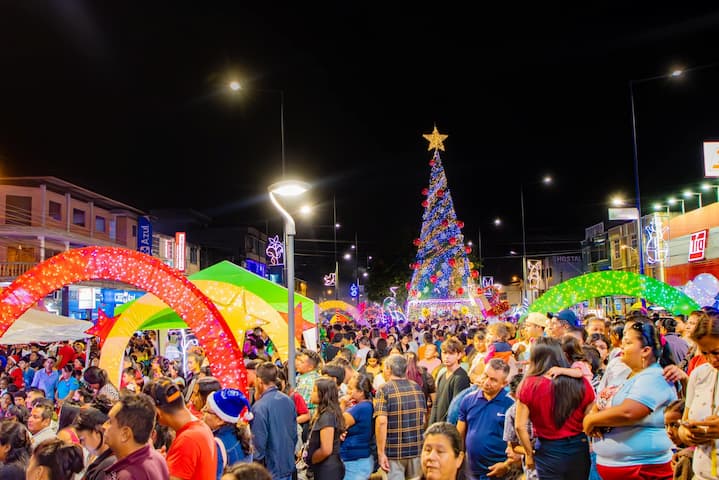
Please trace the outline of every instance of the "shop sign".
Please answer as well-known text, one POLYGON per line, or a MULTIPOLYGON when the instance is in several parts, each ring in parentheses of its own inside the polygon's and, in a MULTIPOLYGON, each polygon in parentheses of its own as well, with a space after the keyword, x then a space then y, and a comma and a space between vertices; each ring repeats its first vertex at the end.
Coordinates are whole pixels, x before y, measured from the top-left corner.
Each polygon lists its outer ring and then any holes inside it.
POLYGON ((697 232, 691 234, 689 246, 689 254, 688 261, 690 262, 703 260, 705 257, 705 252, 708 236, 708 231, 707 229, 697 232))
POLYGON ((175 266, 179 271, 184 272, 185 270, 185 252, 186 236, 186 232, 176 232, 175 241, 175 266))

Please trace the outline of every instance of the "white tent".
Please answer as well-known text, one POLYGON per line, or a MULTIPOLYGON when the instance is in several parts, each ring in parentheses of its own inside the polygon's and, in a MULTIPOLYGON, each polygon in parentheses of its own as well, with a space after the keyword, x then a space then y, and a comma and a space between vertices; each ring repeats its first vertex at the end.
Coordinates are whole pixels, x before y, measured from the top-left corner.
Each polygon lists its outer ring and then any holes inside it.
POLYGON ((49 343, 64 340, 76 340, 91 336, 84 332, 93 326, 92 322, 61 316, 31 308, 16 320, 0 338, 0 344, 23 344, 35 342, 49 343))

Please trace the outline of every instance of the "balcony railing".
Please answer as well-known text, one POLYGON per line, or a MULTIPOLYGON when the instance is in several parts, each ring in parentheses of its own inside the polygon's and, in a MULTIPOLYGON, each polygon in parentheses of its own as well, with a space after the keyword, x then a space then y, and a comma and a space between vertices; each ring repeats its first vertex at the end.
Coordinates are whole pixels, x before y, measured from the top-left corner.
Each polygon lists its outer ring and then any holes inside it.
POLYGON ((36 265, 37 265, 37 262, 0 262, 0 278, 14 278, 19 276, 23 274, 36 265))

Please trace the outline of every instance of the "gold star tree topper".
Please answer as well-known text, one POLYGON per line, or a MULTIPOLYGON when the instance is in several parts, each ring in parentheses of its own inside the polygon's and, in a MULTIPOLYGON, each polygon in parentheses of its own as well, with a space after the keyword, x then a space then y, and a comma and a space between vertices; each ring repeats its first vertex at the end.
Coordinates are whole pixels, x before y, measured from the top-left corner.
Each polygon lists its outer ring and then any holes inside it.
POLYGON ((423 134, 423 136, 428 142, 429 140, 429 145, 428 150, 437 149, 444 151, 444 147, 443 142, 449 135, 444 135, 439 133, 435 124, 432 134, 423 134))

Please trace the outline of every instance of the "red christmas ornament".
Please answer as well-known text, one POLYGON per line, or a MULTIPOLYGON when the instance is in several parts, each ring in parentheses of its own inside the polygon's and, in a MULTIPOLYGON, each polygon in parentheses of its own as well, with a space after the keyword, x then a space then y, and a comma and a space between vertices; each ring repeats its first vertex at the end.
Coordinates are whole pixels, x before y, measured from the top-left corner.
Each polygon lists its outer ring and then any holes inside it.
POLYGON ((437 197, 443 197, 445 192, 443 191, 445 190, 439 189, 436 193, 437 197))
POLYGON ((447 227, 449 225, 449 221, 447 219, 443 219, 445 220, 442 220, 442 225, 443 227, 447 227))
POLYGON ((413 242, 413 243, 415 246, 419 246, 421 244, 421 240, 419 238, 415 238, 413 242))
POLYGON ((424 195, 425 196, 429 194, 429 189, 427 188, 423 188, 421 192, 423 196, 424 195))
POLYGON ((425 200, 421 202, 421 206, 425 208, 428 207, 429 204, 427 200, 425 200))
POLYGON ((429 161, 429 165, 433 167, 434 165, 435 167, 436 161, 433 159, 432 159, 429 161))
POLYGON ((472 270, 471 273, 472 278, 477 279, 479 275, 479 272, 476 270, 472 270))
POLYGON ((434 284, 437 280, 437 276, 435 275, 431 275, 430 278, 430 282, 434 284))
POLYGON ((459 295, 463 295, 464 293, 464 289, 461 287, 460 286, 457 290, 457 294, 459 295))
POLYGON ((458 220, 456 223, 458 228, 463 229, 465 225, 463 221, 458 220))
POLYGON ((410 288, 410 282, 407 282, 405 286, 406 286, 406 290, 408 290, 409 292, 410 288))
POLYGON ((448 261, 449 266, 453 268, 454 268, 456 264, 456 260, 454 258, 450 258, 448 261))
POLYGON ((450 237, 448 241, 450 245, 455 245, 457 240, 456 239, 455 237, 450 237))
POLYGON ((465 251, 467 254, 471 253, 472 249, 471 247, 467 246, 465 247, 465 251))
POLYGON ((476 292, 477 290, 477 295, 482 295, 483 293, 483 288, 481 287, 477 287, 476 292))

